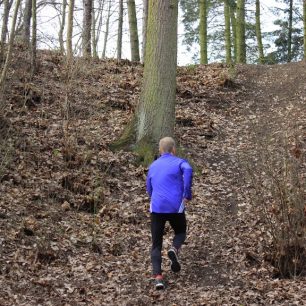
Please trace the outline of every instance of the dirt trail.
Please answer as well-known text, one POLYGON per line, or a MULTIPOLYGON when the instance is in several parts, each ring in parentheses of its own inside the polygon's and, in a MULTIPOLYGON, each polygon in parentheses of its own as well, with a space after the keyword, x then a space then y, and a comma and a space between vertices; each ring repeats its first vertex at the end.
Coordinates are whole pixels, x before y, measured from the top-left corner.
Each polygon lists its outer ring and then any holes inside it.
POLYGON ((166 230, 164 245, 164 271, 168 288, 163 292, 155 291, 150 280, 150 243, 148 201, 144 188, 145 168, 136 166, 134 154, 127 152, 112 153, 106 145, 117 137, 129 119, 140 92, 142 68, 131 64, 99 61, 91 67, 78 67, 70 85, 74 89, 69 93, 71 117, 69 123, 63 120, 66 75, 58 55, 47 52, 41 54, 40 75, 33 81, 35 94, 42 98, 39 103, 24 99, 24 84, 18 71, 23 54, 14 56, 16 73, 11 74, 16 78, 8 95, 11 122, 18 139, 14 147, 8 138, 6 145, 15 149, 14 160, 6 172, 1 173, 0 196, 0 305, 67 305, 279 305, 302 305, 306 299, 306 279, 286 280, 272 279, 272 268, 262 260, 261 222, 251 209, 248 187, 240 161, 241 154, 253 154, 254 137, 260 138, 281 131, 306 130, 306 63, 298 63, 276 66, 238 66, 234 84, 229 88, 223 86, 227 69, 220 64, 181 69, 178 79, 178 98, 176 135, 196 166, 194 185, 195 197, 187 209, 188 227, 187 241, 181 253, 183 268, 179 275, 171 274, 165 253, 171 242, 171 232, 166 230), (95 200, 103 203, 98 213, 91 208, 95 200))

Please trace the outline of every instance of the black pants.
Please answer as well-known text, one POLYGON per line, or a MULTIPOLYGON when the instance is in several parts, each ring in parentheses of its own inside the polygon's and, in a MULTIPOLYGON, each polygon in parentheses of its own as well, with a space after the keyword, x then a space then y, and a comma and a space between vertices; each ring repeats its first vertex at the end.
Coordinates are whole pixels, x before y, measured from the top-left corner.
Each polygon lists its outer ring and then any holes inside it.
POLYGON ((173 246, 178 250, 184 242, 186 238, 186 218, 185 213, 151 213, 151 229, 152 241, 151 260, 153 268, 153 275, 160 274, 162 273, 161 267, 162 259, 161 254, 163 239, 164 229, 166 223, 168 220, 175 234, 173 241, 173 246))

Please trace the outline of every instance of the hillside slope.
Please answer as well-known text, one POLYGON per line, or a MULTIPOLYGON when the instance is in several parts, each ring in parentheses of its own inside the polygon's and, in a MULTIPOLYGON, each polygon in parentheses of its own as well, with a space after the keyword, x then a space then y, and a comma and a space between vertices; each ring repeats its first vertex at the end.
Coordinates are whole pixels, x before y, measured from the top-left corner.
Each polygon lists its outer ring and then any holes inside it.
MULTIPOLYGON (((240 161, 241 156, 256 154, 254 139, 285 130, 293 134, 298 129, 301 137, 305 137, 306 119, 306 66, 304 62, 279 66, 238 66, 234 82, 227 77, 230 73, 226 67, 219 65, 180 68, 178 73, 176 137, 196 167, 194 182, 195 197, 187 209, 188 237, 181 254, 183 269, 179 275, 171 274, 165 255, 164 270, 168 288, 163 292, 154 291, 150 279, 150 242, 148 201, 144 186, 146 169, 136 163, 137 157, 129 152, 112 153, 107 146, 118 136, 134 111, 140 92, 142 67, 128 62, 100 61, 89 63, 78 60, 72 70, 67 71, 61 57, 54 53, 40 52, 38 74, 32 82, 28 82, 26 55, 16 50, 5 97, 8 120, 1 119, 0 212, 0 305, 254 305, 302 305, 306 299, 306 278, 291 280, 273 279, 274 268, 265 260, 262 237, 263 225, 251 204, 250 186, 246 183, 240 161)), ((165 252, 170 245, 171 233, 167 228, 164 244, 165 252)))

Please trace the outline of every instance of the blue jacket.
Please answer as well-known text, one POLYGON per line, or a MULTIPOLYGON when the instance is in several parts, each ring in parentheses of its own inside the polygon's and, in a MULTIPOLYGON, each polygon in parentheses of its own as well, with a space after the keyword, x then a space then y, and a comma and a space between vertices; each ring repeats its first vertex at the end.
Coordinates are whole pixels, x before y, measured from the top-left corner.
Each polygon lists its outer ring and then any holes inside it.
POLYGON ((150 206, 150 212, 161 213, 180 213, 184 211, 184 205, 182 201, 185 198, 191 201, 192 195, 191 189, 192 187, 192 176, 193 172, 192 168, 187 161, 168 153, 164 153, 161 157, 154 161, 150 166, 146 182, 147 191, 151 199, 150 206))

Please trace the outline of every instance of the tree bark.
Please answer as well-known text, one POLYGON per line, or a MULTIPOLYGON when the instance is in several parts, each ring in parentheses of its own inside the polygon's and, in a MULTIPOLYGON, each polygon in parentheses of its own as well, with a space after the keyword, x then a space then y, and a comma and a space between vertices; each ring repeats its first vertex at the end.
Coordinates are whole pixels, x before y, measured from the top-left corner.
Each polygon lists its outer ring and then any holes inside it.
POLYGON ((287 62, 291 62, 292 58, 292 32, 293 14, 293 0, 290 0, 289 5, 289 12, 288 29, 288 47, 287 62))
POLYGON ((304 58, 306 61, 306 0, 303 0, 303 8, 304 16, 303 15, 304 19, 303 17, 304 25, 304 58))
POLYGON ((85 57, 90 57, 91 55, 91 37, 92 17, 92 10, 93 4, 92 0, 83 0, 84 7, 83 22, 82 44, 82 49, 84 58, 85 57))
POLYGON ((259 63, 263 64, 264 62, 264 56, 262 38, 261 28, 260 15, 260 0, 256 0, 256 34, 258 46, 259 58, 259 63))
POLYGON ((106 58, 106 51, 108 38, 109 32, 110 14, 111 16, 110 12, 111 8, 111 1, 109 1, 108 12, 106 24, 106 26, 104 40, 104 44, 102 53, 102 57, 103 59, 106 58))
POLYGON ((117 46, 117 60, 121 60, 122 56, 122 39, 123 21, 123 0, 119 0, 119 12, 118 25, 118 29, 117 46))
POLYGON ((129 27, 130 35, 131 55, 131 60, 134 61, 140 61, 139 46, 138 30, 137 23, 136 9, 135 4, 135 0, 127 0, 128 11, 129 27))
POLYGON ((2 88, 4 84, 6 76, 7 71, 10 63, 12 52, 14 42, 15 34, 15 30, 18 12, 21 0, 16 0, 14 12, 12 21, 11 25, 10 36, 9 40, 8 49, 6 57, 6 60, 1 74, 0 81, 0 87, 2 88))
POLYGON ((245 31, 245 0, 238 0, 237 3, 237 62, 240 63, 246 63, 246 52, 245 31))
POLYGON ((24 46, 29 47, 30 43, 30 35, 32 11, 32 0, 26 0, 25 3, 24 13, 23 20, 23 28, 22 41, 24 45, 24 46))
POLYGON ((142 34, 142 61, 144 64, 145 60, 145 56, 146 40, 147 27, 148 13, 148 0, 143 0, 143 17, 142 34))
POLYGON ((230 9, 230 15, 232 30, 232 43, 234 51, 234 54, 233 59, 235 63, 237 60, 237 26, 235 13, 236 9, 236 6, 235 1, 230 1, 230 6, 229 11, 230 9))
POLYGON ((4 9, 2 22, 1 37, 1 42, 0 57, 0 61, 4 60, 3 59, 4 53, 4 46, 5 46, 8 29, 8 25, 9 13, 11 6, 12 2, 9 0, 4 0, 4 9))
POLYGON ((72 42, 73 28, 73 24, 74 6, 74 0, 69 0, 69 6, 68 17, 67 36, 67 62, 70 63, 71 63, 73 56, 72 42))
POLYGON ((63 0, 61 14, 61 18, 59 34, 58 33, 59 37, 60 51, 63 55, 65 51, 64 44, 64 40, 63 36, 66 20, 66 16, 67 0, 63 0))
POLYGON ((199 31, 200 51, 200 63, 203 64, 208 64, 207 45, 207 0, 200 0, 199 3, 200 20, 199 31))
POLYGON ((136 151, 140 156, 140 161, 146 164, 152 161, 160 138, 167 136, 174 136, 175 112, 176 82, 177 52, 177 34, 178 4, 178 0, 149 0, 146 52, 146 60, 144 68, 144 74, 143 83, 139 106, 136 111, 134 119, 130 123, 117 143, 115 143, 111 148, 119 148, 132 142, 136 142, 136 151))
POLYGON ((36 71, 36 60, 37 42, 37 5, 36 0, 32 0, 32 32, 31 51, 31 78, 33 77, 36 71))
POLYGON ((229 2, 228 0, 224 0, 224 10, 225 28, 225 40, 226 58, 226 63, 229 64, 231 63, 231 41, 230 22, 230 11, 229 2))
POLYGON ((173 136, 174 131, 175 115, 176 81, 177 55, 177 31, 178 9, 178 0, 150 0, 149 5, 148 24, 147 28, 146 63, 144 70, 144 78, 139 108, 137 114, 137 141, 147 138, 155 144, 157 144, 161 137, 168 136, 173 136))

